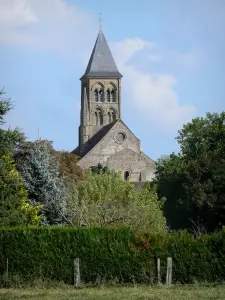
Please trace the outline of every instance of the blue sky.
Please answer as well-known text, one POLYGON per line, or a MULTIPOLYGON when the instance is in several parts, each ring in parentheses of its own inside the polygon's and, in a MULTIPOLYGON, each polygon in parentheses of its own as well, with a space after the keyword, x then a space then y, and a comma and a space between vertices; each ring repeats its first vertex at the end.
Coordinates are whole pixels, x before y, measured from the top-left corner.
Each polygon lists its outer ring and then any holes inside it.
POLYGON ((99 29, 98 17, 101 11, 103 18, 103 30, 110 46, 119 70, 123 75, 122 84, 122 117, 125 122, 141 141, 141 146, 145 153, 154 159, 173 151, 177 152, 179 148, 175 139, 178 130, 195 116, 204 116, 206 112, 220 112, 224 110, 225 94, 225 0, 141 0, 137 1, 73 0, 0 0, 0 87, 4 86, 7 96, 12 98, 15 107, 7 117, 5 128, 18 126, 23 129, 29 140, 37 139, 37 128, 40 127, 40 136, 53 141, 56 149, 72 150, 77 147, 80 103, 80 83, 79 78, 83 75, 99 29))

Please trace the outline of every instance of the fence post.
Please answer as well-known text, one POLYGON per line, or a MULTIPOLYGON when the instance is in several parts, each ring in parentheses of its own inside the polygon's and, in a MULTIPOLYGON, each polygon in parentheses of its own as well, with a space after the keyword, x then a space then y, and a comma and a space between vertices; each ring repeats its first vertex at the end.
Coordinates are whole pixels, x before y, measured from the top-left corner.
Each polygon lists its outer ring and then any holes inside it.
POLYGON ((157 258, 157 282, 159 286, 161 283, 161 278, 160 263, 160 258, 157 258))
POLYGON ((172 259, 173 258, 169 257, 167 259, 167 270, 166 283, 167 285, 171 285, 172 283, 172 259))
POLYGON ((75 258, 77 259, 74 259, 74 284, 77 288, 80 284, 80 263, 79 258, 75 258))

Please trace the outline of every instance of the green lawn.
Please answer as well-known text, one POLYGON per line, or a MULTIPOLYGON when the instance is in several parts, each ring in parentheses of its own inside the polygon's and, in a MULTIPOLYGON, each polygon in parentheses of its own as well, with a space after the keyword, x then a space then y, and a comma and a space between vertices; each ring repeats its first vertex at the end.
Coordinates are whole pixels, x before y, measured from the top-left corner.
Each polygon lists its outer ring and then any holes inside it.
POLYGON ((88 288, 74 289, 70 287, 66 288, 46 289, 48 288, 38 289, 0 289, 0 299, 3 300, 31 299, 40 300, 62 300, 60 299, 69 300, 73 299, 86 300, 110 300, 108 299, 117 300, 225 300, 225 286, 200 286, 194 285, 192 286, 183 286, 161 287, 150 287, 146 286, 128 287, 104 287, 88 288))

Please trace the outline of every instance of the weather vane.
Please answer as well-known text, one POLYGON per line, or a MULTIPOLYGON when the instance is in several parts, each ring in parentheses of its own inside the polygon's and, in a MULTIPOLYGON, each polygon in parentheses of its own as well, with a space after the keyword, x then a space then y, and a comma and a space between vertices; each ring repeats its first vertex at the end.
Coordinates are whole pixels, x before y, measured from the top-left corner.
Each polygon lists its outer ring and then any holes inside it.
POLYGON ((99 16, 99 24, 101 30, 102 28, 102 21, 103 21, 102 17, 102 13, 100 13, 99 16))

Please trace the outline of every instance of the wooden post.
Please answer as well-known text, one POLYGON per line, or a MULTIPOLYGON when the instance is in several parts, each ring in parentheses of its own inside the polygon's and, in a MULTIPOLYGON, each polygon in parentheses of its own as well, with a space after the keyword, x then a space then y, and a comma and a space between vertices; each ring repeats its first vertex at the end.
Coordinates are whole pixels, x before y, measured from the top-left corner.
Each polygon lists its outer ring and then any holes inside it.
POLYGON ((80 265, 79 258, 75 258, 77 259, 74 259, 74 284, 77 288, 80 284, 80 265))
POLYGON ((167 270, 166 283, 167 285, 171 285, 172 283, 172 259, 173 258, 169 257, 167 259, 167 270))
POLYGON ((159 286, 161 284, 161 280, 160 265, 160 258, 157 258, 157 282, 159 286))

